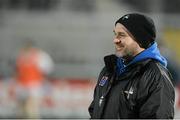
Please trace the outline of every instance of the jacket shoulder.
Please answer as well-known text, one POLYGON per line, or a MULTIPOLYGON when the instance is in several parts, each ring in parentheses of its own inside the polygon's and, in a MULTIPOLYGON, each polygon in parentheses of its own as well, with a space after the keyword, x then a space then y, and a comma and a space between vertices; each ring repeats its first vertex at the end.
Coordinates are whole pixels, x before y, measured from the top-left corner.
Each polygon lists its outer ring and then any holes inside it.
POLYGON ((165 67, 162 66, 158 61, 152 60, 148 62, 145 66, 146 69, 152 72, 156 73, 161 71, 162 70, 166 70, 165 67))
POLYGON ((146 68, 150 68, 148 70, 155 74, 156 75, 161 75, 165 77, 170 77, 168 78, 172 79, 172 77, 168 69, 165 67, 160 63, 157 61, 153 60, 151 61, 147 64, 146 68))
POLYGON ((145 65, 144 70, 144 71, 153 75, 157 77, 157 76, 161 77, 160 76, 170 77, 168 78, 172 79, 171 75, 166 67, 165 67, 160 63, 158 61, 152 60, 150 61, 145 65))
POLYGON ((150 84, 150 82, 152 86, 151 87, 155 85, 156 86, 157 84, 157 86, 161 85, 159 86, 164 86, 165 84, 171 88, 173 88, 174 87, 172 83, 172 79, 173 80, 171 75, 166 67, 165 67, 160 63, 158 61, 152 60, 150 61, 145 65, 143 69, 144 73, 143 78, 144 78, 143 80, 145 83, 150 84))

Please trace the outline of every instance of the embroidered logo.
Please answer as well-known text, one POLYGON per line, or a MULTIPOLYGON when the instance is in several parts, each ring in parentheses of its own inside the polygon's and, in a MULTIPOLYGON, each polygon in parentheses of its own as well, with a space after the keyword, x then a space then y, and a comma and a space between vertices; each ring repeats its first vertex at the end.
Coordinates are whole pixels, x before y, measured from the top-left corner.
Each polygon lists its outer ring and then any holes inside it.
POLYGON ((130 87, 129 91, 125 91, 123 92, 127 94, 127 98, 128 100, 130 98, 130 94, 131 96, 134 92, 134 89, 132 87, 131 85, 131 89, 130 87))
POLYGON ((129 17, 129 15, 127 15, 123 17, 122 20, 128 19, 129 17))
POLYGON ((107 76, 103 76, 99 83, 100 86, 104 86, 108 79, 108 77, 107 76))

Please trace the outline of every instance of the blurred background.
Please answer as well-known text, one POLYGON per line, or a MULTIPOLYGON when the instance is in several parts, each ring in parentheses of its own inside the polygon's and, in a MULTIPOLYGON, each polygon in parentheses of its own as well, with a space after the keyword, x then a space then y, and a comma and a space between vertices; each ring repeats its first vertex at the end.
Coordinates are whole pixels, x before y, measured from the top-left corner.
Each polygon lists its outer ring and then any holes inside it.
POLYGON ((180 74, 180 69, 179 65, 180 61, 180 26, 179 22, 180 16, 180 1, 178 0, 120 0, 0 0, 0 92, 0 118, 26 118, 30 117, 45 118, 89 118, 88 107, 93 97, 93 92, 98 75, 104 65, 103 58, 106 55, 114 53, 113 34, 114 22, 123 15, 128 13, 137 12, 143 13, 153 18, 157 29, 157 39, 161 52, 168 60, 168 66, 174 78, 173 82, 176 87, 176 111, 175 118, 180 118, 179 86, 180 74), (40 70, 36 69, 38 65, 42 68, 40 70), (31 73, 30 75, 25 76, 26 73, 31 73), (41 57, 44 61, 40 61, 41 57), (37 72, 31 72, 35 70, 37 72))

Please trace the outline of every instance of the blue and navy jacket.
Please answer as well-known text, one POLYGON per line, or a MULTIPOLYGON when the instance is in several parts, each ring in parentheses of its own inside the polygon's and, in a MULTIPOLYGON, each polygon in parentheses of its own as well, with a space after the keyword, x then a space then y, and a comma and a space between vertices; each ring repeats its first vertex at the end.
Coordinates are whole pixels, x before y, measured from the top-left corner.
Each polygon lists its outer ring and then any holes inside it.
POLYGON ((166 67, 167 66, 167 62, 164 57, 161 56, 157 48, 157 44, 155 43, 148 49, 139 54, 128 64, 124 64, 121 58, 118 58, 114 55, 106 56, 104 60, 105 60, 105 66, 102 70, 99 76, 96 87, 95 87, 93 100, 89 108, 89 113, 92 119, 93 118, 101 119, 99 118, 112 119, 117 119, 121 118, 130 119, 130 118, 137 119, 143 119, 148 118, 155 119, 153 118, 164 119, 170 119, 174 118, 174 100, 175 98, 174 87, 171 82, 172 78, 166 67))

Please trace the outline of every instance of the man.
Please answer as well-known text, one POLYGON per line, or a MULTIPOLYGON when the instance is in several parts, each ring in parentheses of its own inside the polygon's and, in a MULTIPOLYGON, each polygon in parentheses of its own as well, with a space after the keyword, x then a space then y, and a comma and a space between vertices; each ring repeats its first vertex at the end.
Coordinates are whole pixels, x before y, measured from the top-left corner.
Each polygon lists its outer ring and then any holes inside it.
POLYGON ((16 78, 18 86, 17 89, 17 94, 19 98, 19 106, 21 107, 20 111, 21 110, 18 117, 37 118, 39 117, 39 105, 40 99, 42 92, 42 86, 44 81, 49 74, 53 69, 53 61, 49 55, 49 54, 42 50, 34 46, 34 43, 31 41, 27 41, 17 57, 16 66, 16 78))
POLYGON ((105 119, 124 118, 128 119, 130 118, 134 118, 138 119, 143 118, 174 118, 174 98, 175 100, 174 88, 171 82, 171 76, 166 67, 167 63, 166 59, 160 54, 159 50, 155 41, 156 33, 154 24, 152 19, 144 15, 135 13, 137 14, 129 14, 125 15, 115 22, 115 26, 114 30, 115 36, 113 41, 115 45, 116 55, 109 55, 104 58, 105 66, 101 72, 99 76, 98 82, 95 88, 94 94, 94 98, 89 108, 89 111, 91 118, 107 118, 105 119))

